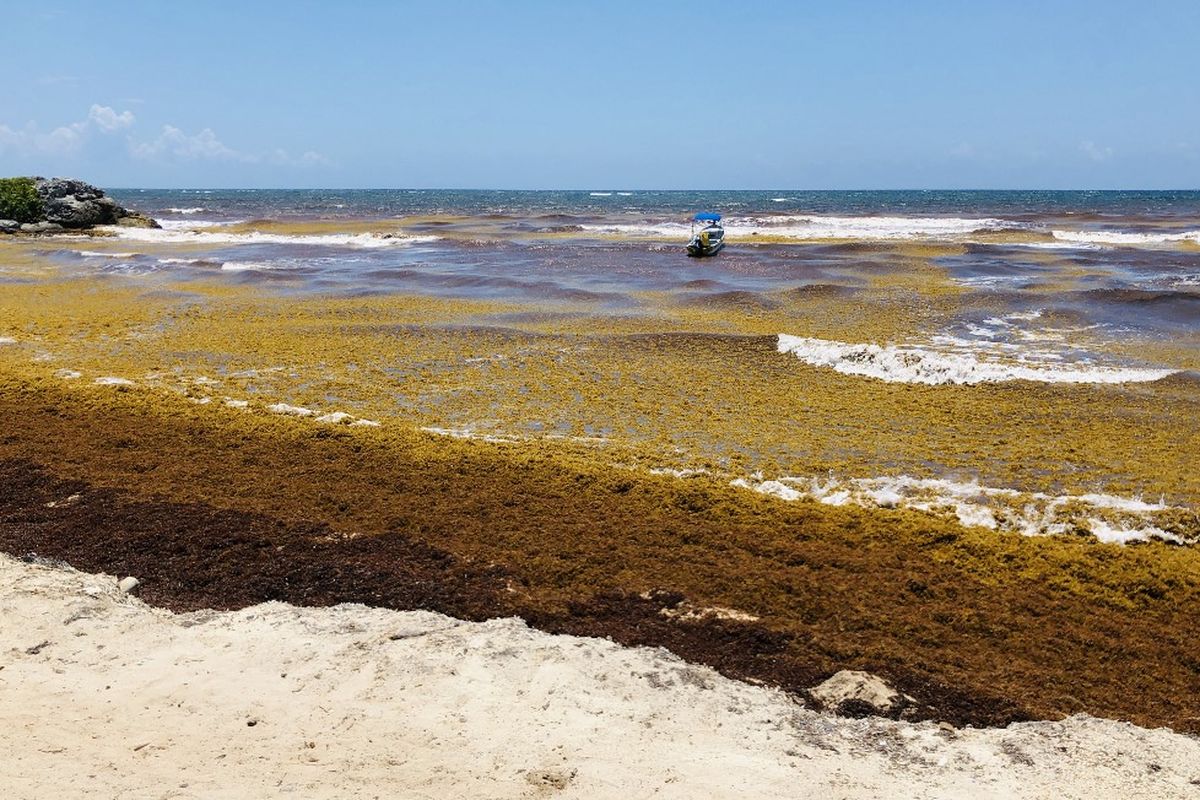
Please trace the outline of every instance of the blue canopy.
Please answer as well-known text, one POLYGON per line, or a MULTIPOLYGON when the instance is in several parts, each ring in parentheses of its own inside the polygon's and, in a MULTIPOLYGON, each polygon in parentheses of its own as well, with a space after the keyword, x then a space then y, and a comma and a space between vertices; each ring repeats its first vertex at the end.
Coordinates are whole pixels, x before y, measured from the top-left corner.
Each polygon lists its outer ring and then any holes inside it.
POLYGON ((709 221, 713 222, 720 221, 722 217, 720 214, 709 212, 702 212, 697 214, 693 217, 695 221, 709 221))

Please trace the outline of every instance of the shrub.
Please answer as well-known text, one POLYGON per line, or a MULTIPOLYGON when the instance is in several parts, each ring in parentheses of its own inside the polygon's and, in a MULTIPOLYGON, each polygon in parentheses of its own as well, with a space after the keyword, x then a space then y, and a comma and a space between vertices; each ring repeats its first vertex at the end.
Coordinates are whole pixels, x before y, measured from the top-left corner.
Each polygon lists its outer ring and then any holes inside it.
POLYGON ((36 185, 33 179, 25 177, 0 179, 0 219, 10 219, 22 223, 39 221, 44 215, 43 203, 36 190, 36 185))

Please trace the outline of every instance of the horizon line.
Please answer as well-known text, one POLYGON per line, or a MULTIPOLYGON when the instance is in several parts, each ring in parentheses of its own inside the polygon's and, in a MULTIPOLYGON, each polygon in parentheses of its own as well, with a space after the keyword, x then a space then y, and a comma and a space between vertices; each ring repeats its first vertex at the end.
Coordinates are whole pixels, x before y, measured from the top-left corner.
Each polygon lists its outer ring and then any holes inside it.
POLYGON ((1134 188, 1050 187, 994 188, 823 188, 816 189, 784 188, 739 188, 733 187, 711 188, 523 188, 506 187, 356 186, 323 187, 311 186, 238 187, 230 186, 123 186, 111 185, 104 188, 112 190, 165 191, 388 191, 431 192, 461 191, 466 192, 648 192, 671 193, 724 192, 792 192, 802 194, 813 193, 858 192, 912 192, 927 193, 958 192, 1090 192, 1100 193, 1119 192, 1200 193, 1200 187, 1188 188, 1175 187, 1169 188, 1138 187, 1134 188))

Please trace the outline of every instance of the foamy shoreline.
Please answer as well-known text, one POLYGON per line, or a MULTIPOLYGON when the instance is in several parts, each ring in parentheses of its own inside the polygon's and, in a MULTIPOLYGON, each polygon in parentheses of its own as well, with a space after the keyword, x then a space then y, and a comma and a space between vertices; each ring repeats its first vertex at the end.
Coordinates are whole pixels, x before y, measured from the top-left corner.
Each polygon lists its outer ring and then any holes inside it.
POLYGON ((982 730, 830 716, 807 711, 778 691, 732 681, 657 649, 621 647, 605 640, 543 634, 512 618, 472 624, 429 612, 397 612, 352 605, 310 610, 271 602, 236 612, 173 615, 120 592, 116 579, 0 557, 0 630, 7 645, 0 706, 5 720, 0 778, 13 796, 304 796, 313 798, 394 796, 731 797, 837 796, 1169 798, 1194 796, 1200 781, 1200 742, 1190 736, 1087 717, 982 730))

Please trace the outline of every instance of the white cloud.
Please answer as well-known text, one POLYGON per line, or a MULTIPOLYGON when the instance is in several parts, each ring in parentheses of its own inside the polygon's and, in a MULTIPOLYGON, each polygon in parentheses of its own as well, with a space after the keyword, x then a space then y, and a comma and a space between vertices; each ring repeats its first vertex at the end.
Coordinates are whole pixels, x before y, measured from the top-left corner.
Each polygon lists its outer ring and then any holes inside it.
POLYGON ((332 163, 330 159, 312 150, 306 151, 299 156, 293 157, 285 150, 276 148, 266 159, 269 163, 281 165, 309 167, 316 166, 328 166, 332 163))
POLYGON ((255 162, 259 159, 252 155, 243 153, 229 147, 220 141, 212 129, 206 128, 193 135, 186 134, 180 129, 170 125, 164 125, 158 137, 153 140, 141 142, 130 141, 130 154, 136 158, 147 160, 161 160, 171 158, 188 161, 201 160, 213 160, 255 162))
POLYGON ((209 127, 191 136, 173 126, 165 124, 155 140, 138 142, 130 138, 129 147, 132 156, 139 159, 157 161, 170 160, 193 161, 203 160, 269 164, 283 166, 326 166, 331 163, 329 159, 314 151, 307 151, 295 158, 285 150, 278 148, 264 155, 237 150, 224 144, 209 127))
POLYGON ((93 104, 89 112, 88 120, 95 123, 102 130, 109 133, 130 127, 136 122, 133 113, 127 110, 119 114, 109 107, 93 104))
POLYGON ((18 130, 0 123, 0 152, 11 151, 22 155, 35 154, 64 156, 78 152, 93 133, 111 134, 134 125, 135 116, 129 111, 118 113, 110 107, 93 104, 84 120, 57 127, 47 133, 42 131, 33 122, 18 130))
POLYGON ((1098 162, 1105 161, 1113 157, 1115 151, 1110 147, 1102 147, 1090 140, 1085 140, 1080 143, 1079 148, 1088 158, 1098 162))
POLYGON ((163 125, 157 136, 148 140, 140 138, 135 133, 136 116, 129 110, 119 112, 111 107, 93 103, 85 119, 57 127, 45 133, 34 122, 18 129, 0 122, 0 154, 10 153, 25 156, 47 156, 62 157, 82 152, 92 138, 114 136, 123 132, 130 156, 137 160, 164 162, 218 161, 267 164, 290 167, 330 166, 331 160, 311 149, 296 157, 281 148, 264 154, 242 151, 226 145, 210 127, 190 135, 174 125, 163 125))

